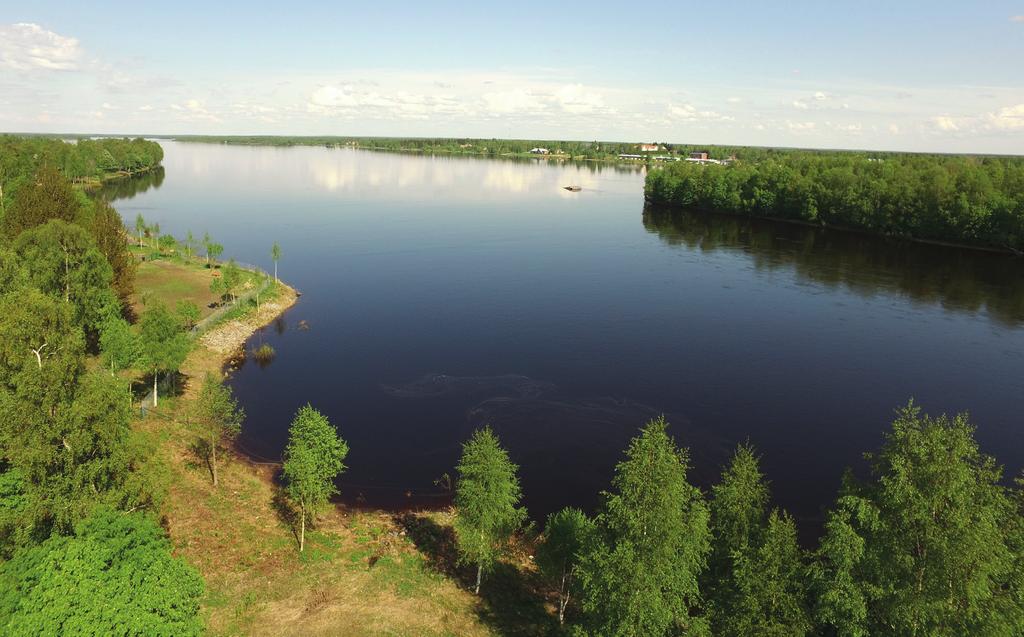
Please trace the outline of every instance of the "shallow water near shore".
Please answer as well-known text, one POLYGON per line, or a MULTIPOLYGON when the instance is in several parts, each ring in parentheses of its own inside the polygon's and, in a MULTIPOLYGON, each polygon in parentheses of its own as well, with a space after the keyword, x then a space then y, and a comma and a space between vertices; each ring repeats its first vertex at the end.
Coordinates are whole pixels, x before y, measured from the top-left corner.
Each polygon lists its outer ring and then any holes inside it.
POLYGON ((162 178, 114 193, 115 205, 130 224, 138 212, 176 236, 209 232, 229 256, 273 270, 269 248, 276 239, 282 245, 281 276, 304 294, 295 307, 250 340, 250 348, 268 342, 277 353, 270 365, 244 364, 230 381, 248 415, 240 444, 256 455, 278 459, 294 412, 307 401, 328 415, 352 447, 341 485, 345 500, 372 506, 425 506, 447 502, 441 475, 453 472, 462 442, 477 425, 491 423, 520 465, 526 503, 535 519, 562 505, 594 507, 630 437, 645 420, 665 413, 679 442, 690 447, 694 481, 707 487, 735 444, 748 439, 758 447, 777 502, 812 529, 835 493, 844 466, 860 466, 862 453, 879 446, 894 409, 912 397, 930 412, 970 410, 980 444, 1015 476, 1024 465, 1024 260, 996 254, 916 244, 766 221, 643 210, 643 172, 609 165, 420 156, 320 148, 262 148, 162 142, 166 156, 162 178))

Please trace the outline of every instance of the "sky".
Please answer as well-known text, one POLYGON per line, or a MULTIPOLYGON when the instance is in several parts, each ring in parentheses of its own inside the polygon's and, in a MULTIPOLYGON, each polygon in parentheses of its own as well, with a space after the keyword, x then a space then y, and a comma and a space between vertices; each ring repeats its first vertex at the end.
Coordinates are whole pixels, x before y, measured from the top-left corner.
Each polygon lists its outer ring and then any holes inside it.
POLYGON ((0 0, 0 131, 109 134, 246 134, 570 139, 1024 154, 1024 0, 884 1, 695 2, 688 0, 633 2, 447 2, 233 2, 115 3, 0 0))

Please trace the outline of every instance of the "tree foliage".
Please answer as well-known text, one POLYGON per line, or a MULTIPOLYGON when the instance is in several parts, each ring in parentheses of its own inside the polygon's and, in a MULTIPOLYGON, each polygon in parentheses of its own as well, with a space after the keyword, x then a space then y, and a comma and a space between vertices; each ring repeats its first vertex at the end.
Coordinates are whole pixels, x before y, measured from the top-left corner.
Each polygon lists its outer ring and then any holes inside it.
POLYGON ((52 166, 43 165, 18 189, 13 197, 13 203, 7 211, 2 221, 3 232, 8 239, 13 239, 23 232, 44 224, 52 220, 59 220, 68 223, 73 223, 78 215, 80 201, 68 181, 52 166))
POLYGON ((73 536, 55 535, 37 546, 20 551, 9 561, 0 566, 0 632, 13 636, 44 635, 200 635, 204 631, 198 613, 204 585, 197 572, 183 560, 172 555, 171 545, 163 531, 152 518, 138 513, 128 514, 102 509, 78 524, 73 536))
POLYGON ((107 261, 97 248, 91 236, 80 226, 58 220, 51 220, 45 224, 26 231, 19 235, 14 244, 15 251, 24 262, 32 265, 28 268, 30 284, 43 292, 59 298, 72 307, 75 322, 83 327, 88 333, 96 334, 103 319, 111 308, 118 305, 111 288, 113 273, 107 261))
POLYGON ((1001 472, 992 459, 979 451, 967 416, 930 418, 912 403, 899 410, 883 449, 872 457, 872 481, 862 483, 848 477, 835 509, 830 514, 815 569, 818 620, 845 636, 887 633, 913 635, 1019 635, 1024 628, 1024 607, 1015 571, 1020 558, 1014 555, 1014 504, 1000 484, 1001 472))
POLYGON ((687 481, 688 456, 669 435, 664 417, 648 423, 630 444, 625 459, 618 464, 612 484, 613 491, 606 494, 603 508, 597 519, 597 539, 580 564, 586 627, 595 635, 632 637, 674 634, 708 635, 707 621, 700 613, 702 602, 698 579, 706 565, 710 547, 709 512, 701 493, 687 481))
POLYGON ((503 552, 510 537, 522 526, 527 512, 519 506, 521 490, 517 473, 518 467, 512 463, 497 437, 488 426, 475 432, 463 446, 462 455, 457 467, 458 477, 455 493, 456 520, 454 525, 460 562, 477 566, 476 592, 479 593, 483 573, 491 570, 503 552))
POLYGON ((184 360, 190 347, 188 336, 183 332, 179 320, 160 302, 148 307, 143 313, 140 320, 140 340, 142 359, 145 367, 154 371, 154 406, 158 404, 157 393, 157 385, 158 377, 161 372, 175 372, 184 360))
POLYGON ((307 404, 299 410, 289 429, 289 440, 284 452, 283 472, 287 495, 299 506, 300 522, 300 551, 304 550, 305 522, 313 520, 317 512, 326 505, 330 497, 338 492, 333 480, 345 469, 344 460, 348 453, 348 446, 325 416, 307 404))
POLYGON ((137 263, 130 250, 128 235, 121 216, 110 204, 96 199, 87 209, 86 217, 81 224, 89 231, 98 249, 111 267, 113 275, 112 285, 122 305, 127 307, 128 299, 134 289, 134 280, 137 263))
POLYGON ((860 229, 882 234, 1024 249, 1024 162, 1017 158, 822 151, 793 151, 741 149, 740 160, 726 165, 705 165, 680 161, 648 172, 645 195, 652 203, 701 210, 790 219, 860 229))
POLYGON ((211 373, 207 373, 195 405, 195 420, 203 430, 208 449, 214 486, 218 485, 217 452, 220 447, 235 440, 240 433, 245 414, 234 398, 230 389, 211 373))
POLYGON ((577 572, 581 557, 594 540, 595 527, 594 522, 579 509, 568 507, 557 512, 550 514, 545 525, 543 537, 536 551, 535 561, 544 577, 557 588, 559 596, 558 614, 560 623, 564 623, 567 608, 578 592, 578 583, 577 572))

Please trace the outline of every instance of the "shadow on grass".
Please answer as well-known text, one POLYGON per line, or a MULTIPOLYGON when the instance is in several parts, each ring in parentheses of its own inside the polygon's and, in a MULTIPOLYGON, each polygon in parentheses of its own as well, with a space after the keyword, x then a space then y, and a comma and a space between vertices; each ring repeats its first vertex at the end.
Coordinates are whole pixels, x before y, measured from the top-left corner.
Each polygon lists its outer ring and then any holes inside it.
MULTIPOLYGON (((273 488, 272 506, 278 518, 290 531, 293 537, 296 549, 299 549, 299 534, 298 530, 300 513, 294 506, 287 496, 283 487, 275 480, 273 488)), ((310 526, 307 523, 307 532, 310 526)))
POLYGON ((188 461, 186 466, 191 469, 205 468, 209 474, 210 479, 212 482, 213 472, 211 461, 211 446, 209 441, 203 438, 199 438, 189 445, 189 450, 192 455, 192 459, 188 461))
MULTIPOLYGON (((493 571, 484 575, 477 610, 479 618, 500 635, 515 637, 561 635, 556 618, 545 606, 546 588, 536 572, 525 570, 506 562, 499 562, 493 571)), ((428 516, 408 512, 395 515, 393 519, 406 533, 416 547, 426 558, 430 568, 450 578, 463 588, 471 591, 475 583, 476 568, 458 564, 457 544, 453 528, 439 524, 428 516)))

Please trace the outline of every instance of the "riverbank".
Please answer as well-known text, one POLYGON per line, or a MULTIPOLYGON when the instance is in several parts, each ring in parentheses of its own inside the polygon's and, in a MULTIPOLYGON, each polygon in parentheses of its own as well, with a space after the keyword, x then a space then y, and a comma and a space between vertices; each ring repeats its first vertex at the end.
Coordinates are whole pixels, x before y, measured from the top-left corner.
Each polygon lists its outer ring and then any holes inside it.
POLYGON ((101 187, 106 184, 120 180, 143 176, 156 170, 163 166, 159 163, 135 170, 129 171, 121 170, 104 173, 100 178, 94 177, 80 178, 73 181, 72 184, 84 190, 93 190, 101 187))
MULTIPOLYGON (((491 587, 496 598, 477 598, 457 582, 462 572, 454 566, 450 511, 393 514, 332 507, 307 534, 306 552, 299 554, 289 508, 276 481, 277 463, 261 463, 235 451, 218 468, 220 486, 213 487, 207 465, 194 451, 198 436, 188 422, 205 373, 221 374, 241 353, 248 338, 294 307, 299 294, 283 283, 275 297, 218 322, 199 338, 180 370, 183 379, 178 394, 165 400, 136 424, 154 449, 153 461, 168 488, 161 514, 176 551, 199 570, 207 584, 202 610, 209 635, 337 635, 341 629, 347 635, 502 635, 502 612, 521 611, 525 602, 507 597, 525 590, 519 568, 511 567, 491 587)), ((535 623, 547 623, 550 610, 530 601, 535 623)), ((530 564, 524 553, 521 563, 530 564)))

